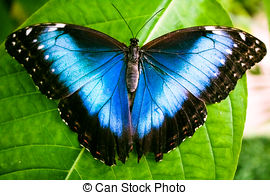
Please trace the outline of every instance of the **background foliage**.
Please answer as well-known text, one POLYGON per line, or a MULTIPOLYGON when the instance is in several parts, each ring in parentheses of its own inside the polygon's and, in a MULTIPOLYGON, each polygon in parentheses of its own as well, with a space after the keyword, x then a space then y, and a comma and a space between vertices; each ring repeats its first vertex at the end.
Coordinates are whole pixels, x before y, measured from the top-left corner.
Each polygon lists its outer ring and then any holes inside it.
POLYGON ((249 180, 253 179, 258 180, 269 180, 270 178, 270 168, 269 164, 270 160, 270 141, 269 137, 255 137, 251 138, 251 137, 243 140, 242 147, 241 155, 240 156, 239 163, 235 177, 235 179, 242 179, 249 180))
POLYGON ((263 0, 265 8, 265 10, 267 15, 268 21, 268 26, 270 30, 270 1, 266 0, 263 0))
MULTIPOLYGON (((224 101, 218 104, 208 106, 208 118, 206 124, 198 130, 192 138, 188 139, 177 148, 165 156, 162 162, 156 163, 152 154, 142 158, 138 165, 135 152, 133 152, 125 165, 117 161, 117 166, 109 167, 93 159, 90 154, 79 146, 76 135, 63 123, 57 111, 57 101, 50 101, 36 89, 31 79, 22 67, 5 52, 3 43, 0 47, 0 157, 0 179, 233 179, 236 170, 244 127, 246 106, 246 78, 242 79, 238 84, 234 92, 224 101)), ((0 20, 6 22, 5 29, 1 32, 0 40, 4 40, 7 35, 26 19, 22 26, 44 22, 61 22, 72 23, 93 28, 108 34, 127 44, 131 35, 124 23, 111 5, 110 1, 64 0, 38 1, 34 0, 29 1, 25 0, 6 1, 0 0, 0 10, 4 10, 0 15, 0 20)), ((150 22, 139 36, 141 44, 161 35, 176 29, 198 25, 232 25, 229 16, 219 3, 213 0, 159 0, 155 1, 147 0, 132 1, 113 1, 127 20, 135 33, 151 15, 161 8, 165 8, 163 13, 150 22)))

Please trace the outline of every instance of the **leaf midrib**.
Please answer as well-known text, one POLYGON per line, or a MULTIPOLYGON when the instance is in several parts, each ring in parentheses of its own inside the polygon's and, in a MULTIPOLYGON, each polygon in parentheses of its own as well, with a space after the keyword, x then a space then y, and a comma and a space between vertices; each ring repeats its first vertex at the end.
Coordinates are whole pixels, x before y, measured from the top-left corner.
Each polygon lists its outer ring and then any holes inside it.
POLYGON ((0 175, 0 177, 6 176, 7 175, 16 173, 21 172, 28 171, 39 170, 43 170, 58 171, 65 172, 69 171, 65 169, 53 168, 43 167, 40 167, 36 168, 25 168, 20 170, 16 170, 4 173, 0 175))
MULTIPOLYGON (((68 180, 74 170, 76 170, 76 167, 78 162, 81 158, 81 157, 83 154, 85 150, 85 148, 83 147, 75 160, 73 164, 68 172, 67 177, 66 175, 65 180, 68 180)), ((79 175, 78 171, 77 172, 79 175)), ((81 177, 80 174, 79 176, 81 177)))
POLYGON ((5 152, 11 150, 22 148, 33 147, 54 147, 63 148, 75 150, 80 150, 80 149, 75 147, 64 145, 60 145, 56 144, 58 145, 54 144, 56 145, 50 144, 29 144, 25 145, 18 145, 6 148, 1 149, 0 152, 5 152))

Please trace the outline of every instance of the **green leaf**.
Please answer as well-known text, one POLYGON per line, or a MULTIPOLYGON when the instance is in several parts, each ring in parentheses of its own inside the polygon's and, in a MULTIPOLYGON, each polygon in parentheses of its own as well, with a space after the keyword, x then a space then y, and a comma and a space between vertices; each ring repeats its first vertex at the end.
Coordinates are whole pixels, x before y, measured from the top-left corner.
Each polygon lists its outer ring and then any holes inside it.
MULTIPOLYGON (((117 160, 117 166, 109 167, 98 161, 93 159, 89 152, 79 146, 76 133, 72 132, 62 121, 57 110, 57 102, 48 99, 36 89, 30 77, 22 67, 6 53, 2 44, 0 48, 0 160, 0 179, 233 179, 239 155, 245 119, 247 90, 245 77, 239 81, 235 90, 227 99, 218 104, 207 106, 208 112, 208 117, 204 126, 197 130, 193 137, 188 139, 173 151, 165 155, 162 162, 156 163, 152 154, 143 157, 138 164, 136 153, 132 152, 125 165, 117 160)), ((130 25, 133 32, 137 32, 147 19, 160 9, 164 8, 163 12, 153 19, 142 31, 138 36, 141 45, 148 41, 168 32, 185 27, 200 25, 224 25, 231 26, 231 22, 227 14, 217 2, 212 0, 135 0, 127 0, 115 2, 115 6, 119 9, 130 25)), ((109 35, 128 45, 131 36, 129 30, 109 1, 105 0, 79 0, 71 2, 67 0, 51 0, 25 22, 23 26, 44 22, 59 22, 72 23, 93 28, 109 35)))
POLYGON ((0 0, 0 22, 1 26, 0 35, 0 42, 2 42, 5 38, 14 28, 15 24, 11 17, 10 16, 8 12, 8 7, 6 2, 2 0, 0 0))
POLYGON ((13 19, 17 21, 18 24, 21 24, 30 16, 36 11, 49 0, 12 0, 11 5, 10 15, 11 15, 13 19))
POLYGON ((269 135, 265 136, 265 134, 262 138, 262 136, 248 137, 244 139, 243 140, 242 150, 240 155, 238 167, 234 179, 239 180, 269 180, 270 176, 270 168, 269 164, 270 160, 270 155, 268 155, 270 152, 270 139, 269 135))
POLYGON ((266 14, 267 14, 268 22, 268 27, 270 31, 270 2, 267 0, 263 0, 264 5, 266 14))
POLYGON ((12 0, 15 2, 13 2, 16 6, 20 6, 24 13, 24 15, 29 16, 37 10, 44 4, 49 0, 12 0))

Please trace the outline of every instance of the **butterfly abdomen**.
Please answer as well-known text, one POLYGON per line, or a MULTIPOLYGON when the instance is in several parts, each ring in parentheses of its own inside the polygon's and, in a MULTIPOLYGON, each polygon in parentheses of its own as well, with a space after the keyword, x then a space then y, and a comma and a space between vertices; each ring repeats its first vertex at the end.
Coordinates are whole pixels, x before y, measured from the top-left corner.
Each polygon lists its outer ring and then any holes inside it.
POLYGON ((139 48, 137 45, 133 45, 131 44, 130 48, 129 46, 129 51, 127 57, 127 61, 126 76, 126 80, 127 88, 129 93, 132 93, 136 91, 138 85, 139 75, 139 59, 140 55, 139 52, 139 48))
POLYGON ((126 75, 126 79, 128 91, 132 93, 133 92, 135 92, 137 87, 138 83, 139 76, 138 63, 136 63, 128 62, 127 67, 126 75))

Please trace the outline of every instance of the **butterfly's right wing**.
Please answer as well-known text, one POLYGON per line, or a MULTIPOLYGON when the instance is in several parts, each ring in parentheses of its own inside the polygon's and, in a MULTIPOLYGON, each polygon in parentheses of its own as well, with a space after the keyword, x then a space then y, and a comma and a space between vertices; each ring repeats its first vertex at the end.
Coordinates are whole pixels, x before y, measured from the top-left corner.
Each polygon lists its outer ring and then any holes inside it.
POLYGON ((125 80, 125 54, 126 46, 109 36, 95 30, 76 25, 56 23, 50 24, 41 24, 24 28, 12 33, 8 38, 6 42, 6 48, 10 55, 12 56, 25 67, 42 93, 53 99, 60 99, 59 108, 62 118, 70 128, 78 133, 79 140, 81 144, 91 151, 92 155, 110 165, 115 164, 115 149, 117 149, 120 160, 125 161, 128 154, 131 143, 131 137, 128 95, 125 80))
POLYGON ((219 102, 227 97, 230 91, 235 87, 237 80, 243 76, 247 69, 251 68, 254 64, 262 59, 266 53, 266 49, 263 43, 251 35, 247 33, 237 29, 227 27, 211 26, 202 26, 178 30, 164 35, 148 43, 141 48, 142 55, 141 60, 141 72, 139 82, 132 109, 132 124, 138 138, 136 141, 139 156, 149 151, 154 152, 157 160, 161 160, 163 153, 168 151, 179 145, 186 136, 192 136, 196 129, 204 123, 206 116, 206 111, 205 104, 219 102))

